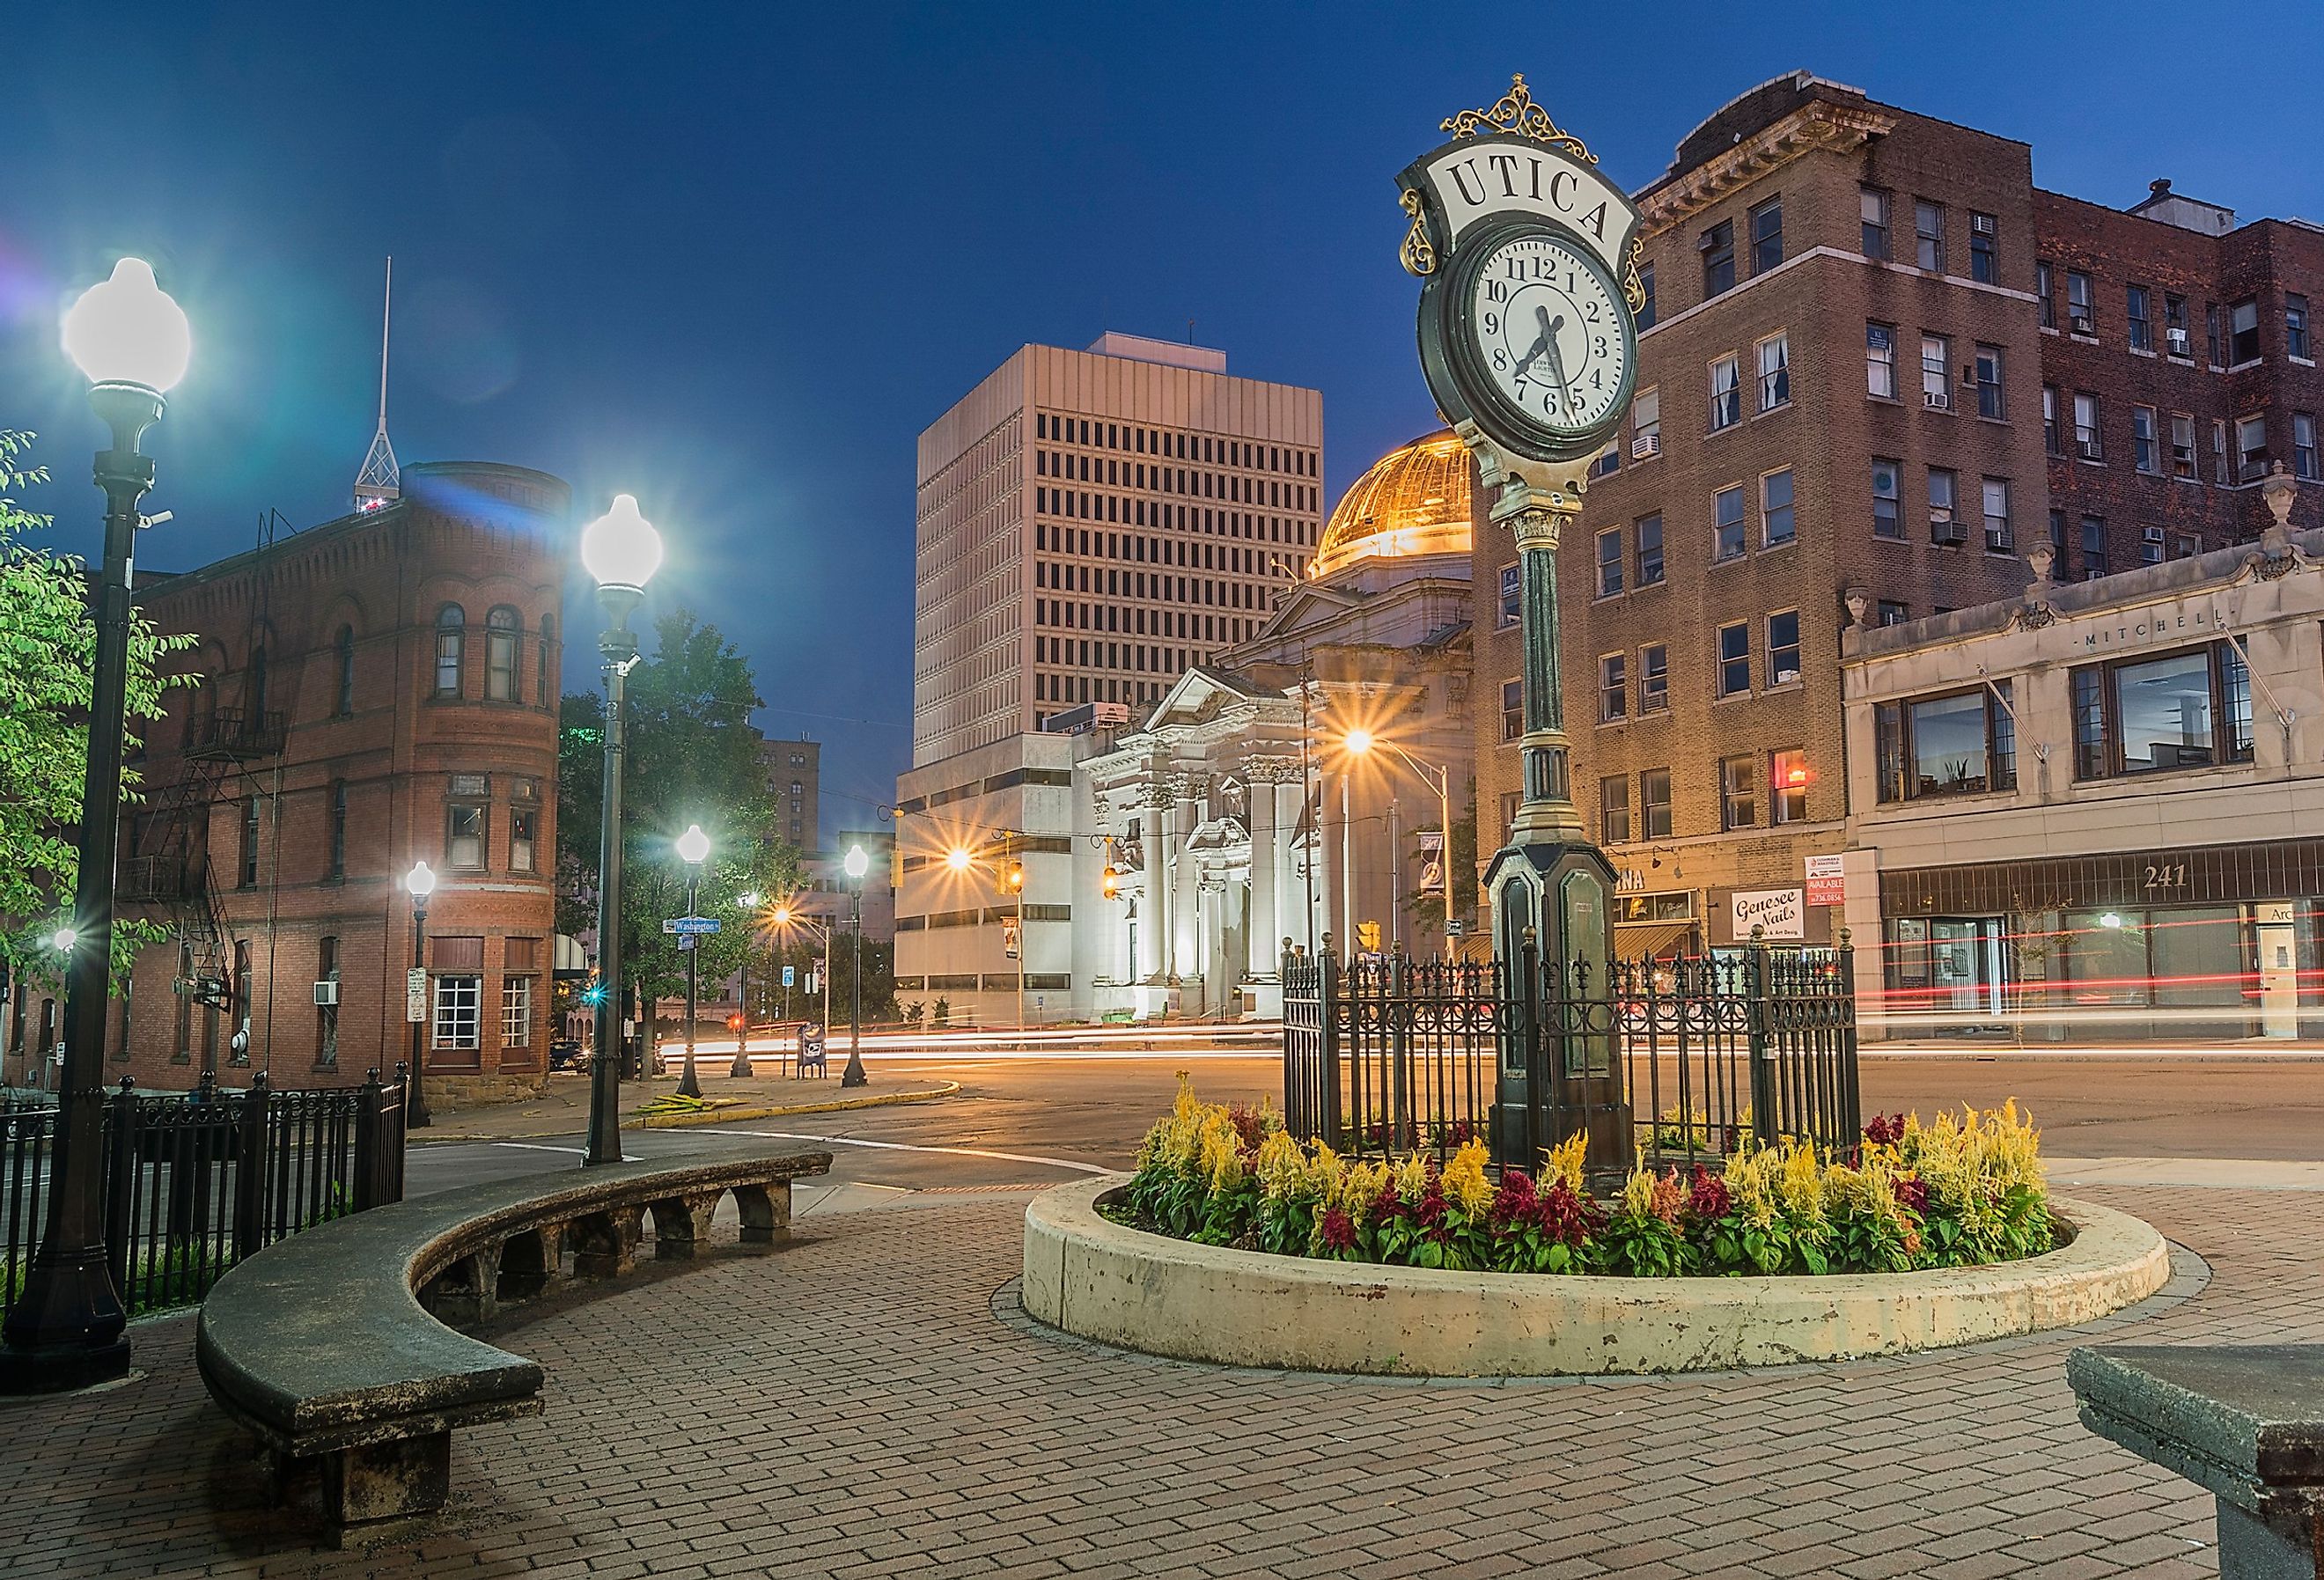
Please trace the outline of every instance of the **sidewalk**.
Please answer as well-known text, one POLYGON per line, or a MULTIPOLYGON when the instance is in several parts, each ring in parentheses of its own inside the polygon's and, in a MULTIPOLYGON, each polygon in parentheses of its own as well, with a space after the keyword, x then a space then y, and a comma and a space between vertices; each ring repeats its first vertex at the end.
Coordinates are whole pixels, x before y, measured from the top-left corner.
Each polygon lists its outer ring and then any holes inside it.
MULTIPOLYGON (((675 1095, 679 1078, 676 1071, 646 1083, 622 1082, 620 1090, 623 1129, 660 1128, 677 1123, 706 1123, 937 1100, 957 1090, 957 1083, 872 1073, 867 1086, 843 1089, 836 1071, 826 1079, 763 1074, 745 1081, 728 1078, 723 1061, 716 1069, 701 1069, 700 1081, 705 1100, 714 1106, 706 1115, 659 1116, 641 1123, 637 1112, 652 1100, 675 1095)), ((530 1139, 578 1135, 587 1129, 591 1082, 586 1075, 550 1074, 547 1092, 539 1097, 456 1107, 439 1103, 432 1105, 433 1125, 410 1135, 414 1143, 530 1139)))

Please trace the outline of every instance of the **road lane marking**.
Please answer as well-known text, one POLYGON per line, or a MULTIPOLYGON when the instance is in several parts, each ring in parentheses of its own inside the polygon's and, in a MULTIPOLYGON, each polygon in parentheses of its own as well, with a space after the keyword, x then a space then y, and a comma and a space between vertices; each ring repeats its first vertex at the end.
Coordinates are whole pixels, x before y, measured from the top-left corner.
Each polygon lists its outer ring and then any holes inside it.
POLYGON ((722 1133, 782 1140, 816 1141, 870 1149, 961 1156, 1019 1162, 1099 1175, 1118 1172, 1112 1168, 1048 1157, 960 1147, 933 1146, 804 1132, 784 1132, 751 1130, 724 1130, 722 1133))
POLYGON ((495 1146, 519 1150, 557 1152, 577 1156, 587 1156, 586 1148, 557 1146, 511 1141, 502 1141, 489 1143, 495 1146))

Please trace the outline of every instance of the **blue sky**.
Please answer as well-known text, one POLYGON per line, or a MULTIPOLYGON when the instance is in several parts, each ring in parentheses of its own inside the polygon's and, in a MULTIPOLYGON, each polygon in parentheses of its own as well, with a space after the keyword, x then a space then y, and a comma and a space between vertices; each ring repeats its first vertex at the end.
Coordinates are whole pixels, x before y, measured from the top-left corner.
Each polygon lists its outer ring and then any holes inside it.
MULTIPOLYGON (((393 437, 403 459, 493 458, 565 476, 590 514, 616 489, 636 493, 673 550, 654 598, 689 605, 731 634, 756 663, 770 731, 826 740, 826 828, 867 820, 908 758, 913 442, 919 429, 1021 342, 1084 346, 1109 327, 1223 346, 1235 372, 1323 389, 1330 492, 1434 419, 1416 370, 1392 178, 1454 109, 1491 102, 1515 69, 1626 185, 1652 179, 1686 130, 1738 91, 1794 67, 1856 84, 1886 101, 2030 142, 2041 185, 2126 205, 2156 176, 2245 213, 2324 217, 2324 162, 2315 156, 2324 8, 2314 5, 1715 5, 1689 4, 800 5, 33 4, 0 21, 0 425, 36 429, 57 482, 30 503, 58 513, 67 546, 93 549, 97 500, 85 468, 98 435, 53 339, 59 306, 128 249, 152 257, 196 323, 196 364, 152 442, 162 478, 149 507, 177 513, 141 547, 149 567, 178 568, 245 548, 270 507, 302 526, 337 513, 372 431, 381 258, 398 258, 393 437)), ((567 685, 595 683, 576 642, 567 685)), ((567 630, 595 629, 576 596, 567 630)))

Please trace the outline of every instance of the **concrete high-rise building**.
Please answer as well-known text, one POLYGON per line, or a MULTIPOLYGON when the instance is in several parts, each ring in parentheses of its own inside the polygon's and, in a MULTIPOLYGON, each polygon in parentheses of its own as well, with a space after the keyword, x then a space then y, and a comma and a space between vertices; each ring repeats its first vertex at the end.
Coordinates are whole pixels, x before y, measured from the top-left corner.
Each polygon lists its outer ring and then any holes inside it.
POLYGON ((1042 728, 1051 715, 1083 703, 1150 706, 1187 666, 1253 634, 1314 554, 1320 525, 1322 400, 1318 390, 1229 376, 1224 352, 1108 333, 1085 351, 1026 345, 918 437, 914 765, 921 766, 1042 728))

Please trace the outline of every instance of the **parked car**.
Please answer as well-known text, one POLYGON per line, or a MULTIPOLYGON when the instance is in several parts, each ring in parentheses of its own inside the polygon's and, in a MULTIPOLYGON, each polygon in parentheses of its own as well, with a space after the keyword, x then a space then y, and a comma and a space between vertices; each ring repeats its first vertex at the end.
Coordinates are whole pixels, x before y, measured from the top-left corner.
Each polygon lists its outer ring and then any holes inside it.
POLYGON ((577 1040, 565 1038, 552 1039, 549 1049, 549 1067, 551 1071, 568 1070, 585 1074, 591 1068, 591 1058, 587 1049, 577 1040))

